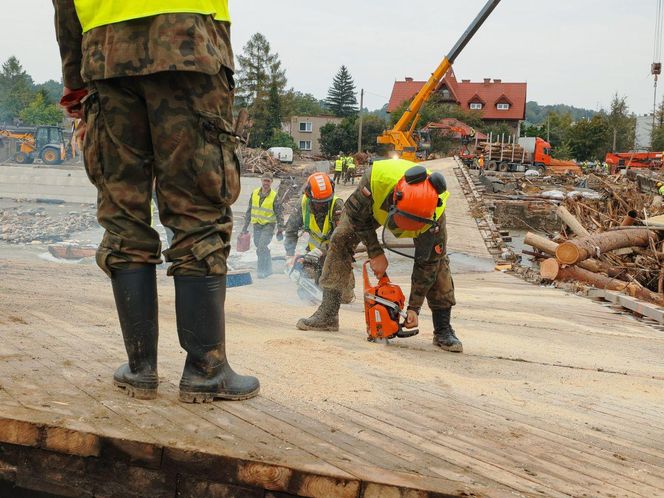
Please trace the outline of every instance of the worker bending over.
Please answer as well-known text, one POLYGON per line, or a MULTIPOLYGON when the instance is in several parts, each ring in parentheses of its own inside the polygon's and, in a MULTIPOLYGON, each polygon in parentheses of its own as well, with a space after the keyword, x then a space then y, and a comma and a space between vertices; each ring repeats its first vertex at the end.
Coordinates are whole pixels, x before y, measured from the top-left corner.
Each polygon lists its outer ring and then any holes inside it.
MULTIPOLYGON (((314 173, 307 180, 301 200, 296 209, 290 216, 286 227, 284 244, 287 257, 294 257, 300 231, 309 233, 309 240, 307 251, 308 255, 313 256, 307 260, 313 260, 314 281, 318 284, 329 246, 330 238, 339 222, 344 205, 343 200, 334 194, 335 186, 326 173, 314 173)), ((341 299, 343 303, 350 303, 354 296, 354 280, 351 272, 349 279, 344 286, 341 299)))
POLYGON ((344 185, 349 181, 354 185, 354 179, 356 167, 355 162, 353 156, 348 156, 346 164, 346 173, 344 179, 344 185))
POLYGON ((283 240, 283 226, 282 209, 276 193, 271 188, 273 180, 273 173, 265 172, 261 179, 262 185, 253 191, 250 197, 248 206, 245 216, 245 223, 241 233, 248 233, 249 223, 253 224, 254 230, 253 237, 257 255, 257 278, 266 278, 272 274, 272 260, 269 245, 277 227, 277 240, 283 240))
POLYGON ((98 190, 97 217, 105 232, 97 251, 96 262, 111 280, 128 361, 114 372, 113 383, 131 395, 148 400, 157 397, 158 304, 155 266, 162 262, 160 236, 150 225, 153 180, 156 184, 160 221, 174 232, 174 240, 165 254, 175 285, 175 307, 179 340, 187 354, 180 383, 180 401, 191 402, 248 398, 259 393, 259 381, 254 377, 237 375, 228 364, 225 348, 224 302, 226 291, 227 260, 233 222, 231 207, 240 193, 239 165, 236 154, 237 139, 233 126, 233 61, 227 0, 163 0, 158 2, 101 2, 93 0, 54 0, 56 33, 62 60, 64 91, 62 103, 70 117, 82 118, 86 130, 83 147, 87 175, 98 190))
POLYGON ((455 303, 454 288, 446 252, 447 237, 445 219, 445 210, 448 194, 444 177, 439 173, 430 174, 425 168, 405 160, 397 159, 375 162, 364 174, 357 188, 346 201, 344 211, 332 237, 319 284, 323 290, 323 302, 312 316, 298 320, 297 327, 302 330, 337 331, 342 288, 352 270, 354 251, 359 242, 363 242, 367 249, 371 267, 376 277, 381 277, 387 270, 388 262, 375 231, 382 226, 384 231, 388 230, 398 238, 413 238, 415 248, 414 263, 411 280, 412 284, 407 313, 406 328, 418 326, 418 315, 425 298, 433 314, 434 345, 448 351, 462 352, 462 345, 450 324, 451 308, 455 303))

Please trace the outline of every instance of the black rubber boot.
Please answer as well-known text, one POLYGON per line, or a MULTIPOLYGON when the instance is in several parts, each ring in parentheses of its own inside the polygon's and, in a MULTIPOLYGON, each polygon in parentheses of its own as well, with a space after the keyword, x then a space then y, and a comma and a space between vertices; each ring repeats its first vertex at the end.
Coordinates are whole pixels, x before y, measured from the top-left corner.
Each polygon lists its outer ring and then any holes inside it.
POLYGON ((111 279, 118 315, 128 357, 128 363, 119 367, 114 374, 113 379, 114 385, 126 391, 128 395, 140 399, 156 399, 158 386, 157 361, 158 329, 158 304, 155 265, 148 265, 142 268, 114 271, 111 279))
POLYGON ((456 336, 454 331, 450 323, 451 313, 451 308, 444 309, 432 310, 434 330, 433 344, 438 347, 446 351, 453 352, 463 352, 463 346, 461 342, 456 336))
POLYGON ((175 276, 177 328, 180 343, 187 355, 180 385, 179 400, 187 403, 210 402, 216 399, 233 400, 242 400, 256 396, 261 388, 256 377, 237 375, 228 364, 225 348, 225 323, 224 306, 226 291, 226 276, 193 277, 175 276))
POLYGON ((303 330, 334 331, 339 331, 339 320, 338 316, 341 303, 341 293, 337 290, 333 290, 323 289, 323 299, 321 304, 311 317, 300 319, 296 325, 298 329, 303 330))

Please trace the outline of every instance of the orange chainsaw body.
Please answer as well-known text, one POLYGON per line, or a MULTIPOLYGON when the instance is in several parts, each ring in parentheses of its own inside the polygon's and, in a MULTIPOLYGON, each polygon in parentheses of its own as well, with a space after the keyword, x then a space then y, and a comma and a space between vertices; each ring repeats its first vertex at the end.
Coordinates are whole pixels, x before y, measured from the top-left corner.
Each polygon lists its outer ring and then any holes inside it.
POLYGON ((400 322, 400 318, 404 317, 404 311, 406 298, 398 285, 392 283, 386 274, 379 279, 377 285, 371 286, 367 269, 368 261, 363 264, 364 294, 365 316, 368 338, 371 342, 380 339, 390 339, 396 337, 409 337, 417 334, 418 330, 405 331, 400 322))

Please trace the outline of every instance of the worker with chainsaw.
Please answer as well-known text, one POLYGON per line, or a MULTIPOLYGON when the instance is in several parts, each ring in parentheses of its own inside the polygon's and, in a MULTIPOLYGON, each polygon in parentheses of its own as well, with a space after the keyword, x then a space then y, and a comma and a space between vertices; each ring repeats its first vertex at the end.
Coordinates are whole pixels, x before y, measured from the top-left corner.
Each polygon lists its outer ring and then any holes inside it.
MULTIPOLYGON (((306 270, 311 269, 312 280, 318 284, 329 245, 330 239, 340 219, 344 204, 343 200, 335 195, 335 185, 326 173, 314 173, 307 179, 301 201, 290 216, 286 227, 284 244, 287 257, 294 258, 300 233, 308 233, 309 237, 307 252, 302 258, 302 263, 306 270)), ((344 286, 341 299, 343 303, 350 303, 354 297, 354 280, 351 273, 350 278, 344 286)))
POLYGON ((249 225, 253 224, 253 235, 257 258, 257 277, 261 279, 269 277, 272 273, 272 260, 269 245, 277 229, 277 240, 283 240, 283 231, 284 227, 281 204, 277 197, 277 193, 271 188, 273 181, 273 174, 265 171, 261 179, 261 186, 253 191, 249 199, 249 204, 245 216, 245 222, 241 233, 247 233, 249 225))
POLYGON ((160 236, 150 225, 153 183, 155 179, 160 220, 175 233, 173 243, 164 254, 171 264, 167 272, 175 280, 175 307, 180 344, 187 353, 179 388, 180 401, 189 402, 250 398, 259 392, 259 381, 254 377, 236 375, 226 357, 224 309, 227 266, 233 220, 231 207, 240 193, 239 164, 236 153, 238 138, 233 125, 233 57, 230 38, 230 19, 227 0, 162 0, 158 2, 101 2, 94 0, 54 0, 56 33, 62 61, 64 92, 61 103, 71 117, 82 118, 86 130, 83 147, 86 172, 98 191, 98 222, 106 229, 97 252, 97 263, 111 279, 119 320, 129 361, 114 372, 113 383, 131 395, 148 400, 156 397, 159 381, 157 369, 158 317, 156 266, 162 262, 160 236))
POLYGON ((296 326, 302 330, 337 331, 339 326, 338 317, 343 286, 352 270, 354 251, 361 241, 366 247, 373 273, 379 278, 386 273, 388 262, 376 230, 382 227, 382 239, 384 243, 386 230, 399 238, 412 238, 415 248, 411 290, 407 311, 406 328, 416 328, 421 307, 426 299, 433 315, 434 335, 433 344, 446 351, 461 352, 463 348, 450 323, 451 309, 455 304, 454 288, 446 252, 447 239, 445 217, 446 203, 449 195, 443 175, 439 173, 430 173, 423 167, 406 160, 394 159, 374 162, 366 171, 352 195, 346 200, 344 212, 332 236, 320 281, 323 292, 323 302, 311 317, 300 319, 296 326))

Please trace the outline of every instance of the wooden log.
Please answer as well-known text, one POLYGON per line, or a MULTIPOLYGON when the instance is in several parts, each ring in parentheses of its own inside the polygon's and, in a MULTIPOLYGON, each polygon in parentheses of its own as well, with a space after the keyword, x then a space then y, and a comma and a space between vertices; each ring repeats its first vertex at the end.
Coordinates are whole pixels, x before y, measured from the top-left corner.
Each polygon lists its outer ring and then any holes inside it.
MULTIPOLYGON (((544 237, 538 235, 528 231, 524 239, 524 243, 542 251, 550 255, 555 255, 559 244, 544 237)), ((588 259, 579 263, 579 266, 593 272, 601 272, 607 270, 606 265, 602 264, 601 262, 594 259, 588 259)))
POLYGON ((585 260, 598 253, 602 254, 617 249, 632 247, 645 247, 649 245, 651 241, 656 243, 657 239, 656 234, 650 230, 638 228, 618 231, 605 232, 569 241, 563 242, 556 250, 555 254, 557 259, 564 264, 573 265, 585 260))
POLYGON ((659 305, 664 307, 664 296, 655 293, 634 283, 630 283, 614 279, 601 274, 591 272, 574 265, 568 266, 563 266, 554 258, 550 258, 540 263, 540 275, 548 280, 567 281, 577 281, 589 284, 597 288, 618 291, 626 293, 633 297, 645 300, 659 305))
POLYGON ((556 209, 556 215, 578 236, 582 237, 589 236, 590 232, 584 227, 572 213, 567 210, 567 208, 561 205, 556 209))

